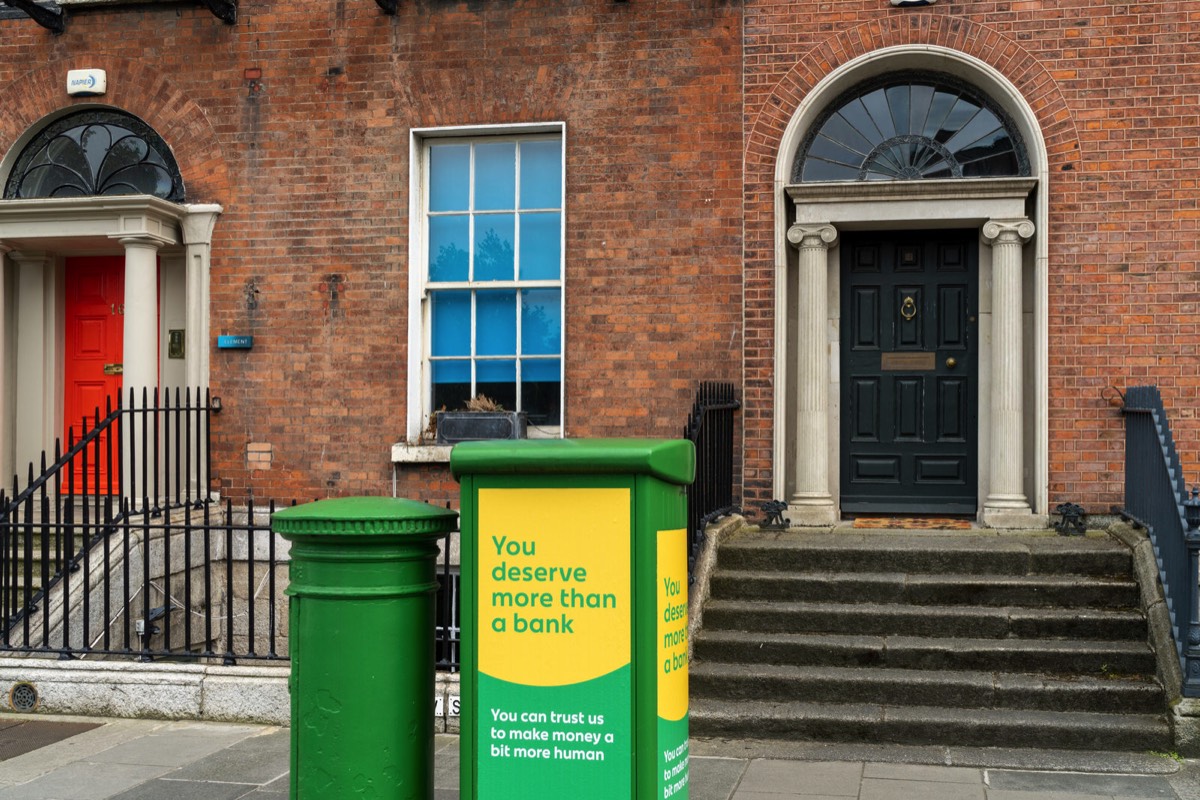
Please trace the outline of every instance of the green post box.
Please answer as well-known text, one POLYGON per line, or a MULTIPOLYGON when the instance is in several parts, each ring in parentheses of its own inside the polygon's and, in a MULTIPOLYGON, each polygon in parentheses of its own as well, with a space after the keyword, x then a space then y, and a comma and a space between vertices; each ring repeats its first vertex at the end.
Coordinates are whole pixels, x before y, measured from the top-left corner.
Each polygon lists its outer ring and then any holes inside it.
POLYGON ((291 799, 369 797, 426 800, 433 799, 433 727, 434 643, 437 542, 456 527, 456 512, 409 500, 380 496, 323 500, 276 512, 272 529, 291 542, 290 582, 291 708, 291 799))
POLYGON ((570 798, 574 800, 644 800, 688 797, 686 486, 694 479, 694 445, 684 440, 528 440, 458 444, 451 453, 451 470, 461 483, 462 537, 462 659, 461 796, 466 800, 526 800, 530 798, 570 798))

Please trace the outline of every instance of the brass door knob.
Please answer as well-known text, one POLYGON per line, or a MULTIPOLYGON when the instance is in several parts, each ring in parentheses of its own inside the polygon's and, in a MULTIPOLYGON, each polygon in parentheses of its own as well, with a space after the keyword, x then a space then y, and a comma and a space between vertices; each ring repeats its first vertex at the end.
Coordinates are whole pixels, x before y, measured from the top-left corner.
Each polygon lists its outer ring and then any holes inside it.
POLYGON ((945 364, 947 368, 954 369, 957 365, 957 361, 954 357, 950 357, 946 359, 945 364))

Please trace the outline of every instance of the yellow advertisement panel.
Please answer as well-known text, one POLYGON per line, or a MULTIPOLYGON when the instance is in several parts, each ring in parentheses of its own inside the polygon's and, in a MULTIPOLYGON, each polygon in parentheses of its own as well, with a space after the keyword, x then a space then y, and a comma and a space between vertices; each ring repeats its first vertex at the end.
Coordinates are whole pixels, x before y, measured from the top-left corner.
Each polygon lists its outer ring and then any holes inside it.
POLYGON ((580 683, 609 674, 631 662, 631 565, 630 546, 631 492, 628 488, 479 489, 478 512, 478 669, 482 674, 524 686, 561 686, 580 683))
POLYGON ((657 539, 657 573, 658 705, 658 717, 669 721, 681 720, 688 712, 688 586, 686 529, 659 531, 657 539))

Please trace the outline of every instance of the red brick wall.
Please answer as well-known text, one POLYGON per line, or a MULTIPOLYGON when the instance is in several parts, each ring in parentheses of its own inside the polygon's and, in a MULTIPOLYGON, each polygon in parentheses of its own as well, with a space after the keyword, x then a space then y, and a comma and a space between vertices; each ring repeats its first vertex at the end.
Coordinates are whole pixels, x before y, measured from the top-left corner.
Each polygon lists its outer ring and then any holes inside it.
POLYGON ((1049 253, 1050 505, 1071 499, 1097 513, 1122 500, 1123 444, 1122 418, 1100 395, 1105 387, 1151 382, 1162 387, 1189 478, 1200 479, 1200 357, 1200 271, 1197 232, 1200 227, 1200 47, 1194 32, 1200 13, 1193 4, 1173 2, 1126 4, 1072 0, 1064 2, 942 2, 931 8, 894 9, 881 0, 789 3, 749 0, 746 4, 745 106, 746 155, 745 232, 746 329, 745 448, 747 502, 770 496, 774 303, 772 178, 783 129, 806 93, 831 70, 864 53, 894 45, 936 44, 974 55, 1006 76, 1024 96, 1039 118, 1049 153, 1050 195, 1049 253))
MULTIPOLYGON (((218 202, 225 207, 213 234, 211 332, 254 335, 252 351, 212 351, 212 388, 225 404, 214 431, 220 489, 232 496, 299 498, 391 491, 390 445, 404 437, 406 416, 409 131, 412 127, 558 121, 567 123, 566 413, 571 436, 679 435, 698 380, 741 380, 740 7, 727 2, 575 0, 406 0, 391 18, 369 0, 243 2, 238 23, 228 27, 197 5, 136 6, 73 12, 66 34, 56 38, 27 20, 0 21, 0 138, 5 147, 41 117, 71 103, 63 88, 68 68, 107 68, 110 103, 140 116, 159 131, 176 153, 191 202, 218 202)), ((457 497, 457 487, 442 468, 405 468, 399 493, 433 501, 457 497)))

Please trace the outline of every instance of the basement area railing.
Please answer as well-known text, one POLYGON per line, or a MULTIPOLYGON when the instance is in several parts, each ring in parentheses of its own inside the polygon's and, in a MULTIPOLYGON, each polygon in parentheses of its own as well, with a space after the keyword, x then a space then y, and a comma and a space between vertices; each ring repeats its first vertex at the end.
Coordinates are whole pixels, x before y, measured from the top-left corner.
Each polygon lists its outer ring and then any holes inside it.
POLYGON ((694 443, 696 451, 696 479, 687 491, 688 513, 688 571, 691 578, 696 554, 703 543, 706 526, 714 520, 740 510, 734 501, 734 444, 735 412, 740 409, 733 384, 706 382, 700 384, 684 433, 685 437, 694 443))
POLYGON ((1179 457, 1177 453, 1160 393, 1156 386, 1137 386, 1126 389, 1123 409, 1126 431, 1125 467, 1125 504, 1121 514, 1146 529, 1158 560, 1162 586, 1184 677, 1182 691, 1187 697, 1200 697, 1200 531, 1200 496, 1194 488, 1189 499, 1179 457))
POLYGON ((171 510, 200 509, 207 503, 210 474, 209 417, 214 408, 208 391, 188 389, 126 395, 108 399, 102 416, 100 409, 69 428, 66 451, 57 439, 52 462, 43 451, 38 474, 30 463, 23 488, 19 477, 13 476, 11 495, 0 489, 0 630, 10 633, 16 625, 27 625, 49 590, 84 565, 93 546, 137 515, 157 518, 171 510))

